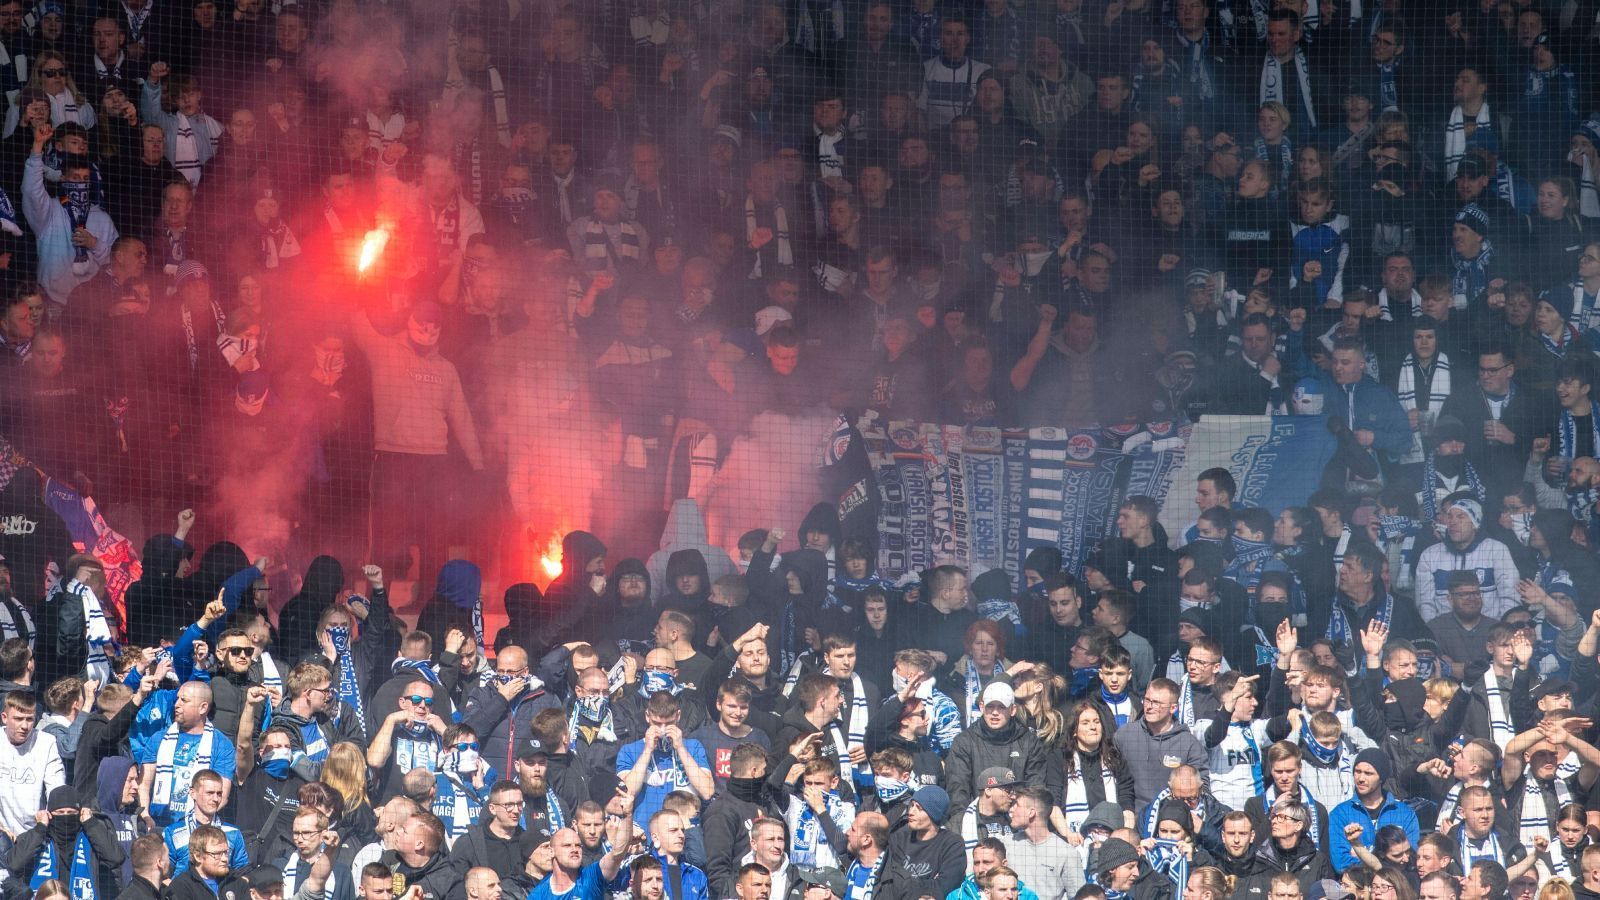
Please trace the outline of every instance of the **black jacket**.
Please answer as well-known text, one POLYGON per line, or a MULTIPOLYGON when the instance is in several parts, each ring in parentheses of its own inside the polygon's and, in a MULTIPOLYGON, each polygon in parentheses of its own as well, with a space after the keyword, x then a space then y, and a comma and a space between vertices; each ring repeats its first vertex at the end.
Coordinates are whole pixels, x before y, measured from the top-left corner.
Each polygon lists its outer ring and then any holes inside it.
POLYGON ((1064 796, 1063 778, 1059 767, 1048 767, 1049 751, 1034 731, 1014 719, 998 732, 981 720, 958 735, 945 758, 945 782, 950 801, 950 822, 956 822, 968 803, 980 792, 979 774, 991 766, 1011 769, 1021 783, 1031 786, 1042 785, 1051 791, 1052 796, 1064 796))
MULTIPOLYGON (((81 826, 88 838, 91 865, 98 895, 107 896, 116 885, 115 873, 122 864, 126 855, 108 821, 101 815, 96 814, 81 826)), ((5 866, 10 876, 5 885, 5 897, 24 897, 29 895, 17 888, 25 888, 36 867, 39 855, 48 839, 48 825, 36 825, 18 836, 5 858, 5 866)), ((66 880, 72 864, 73 845, 57 848, 58 877, 66 880)))
MULTIPOLYGON (((395 851, 385 851, 379 861, 398 877, 397 886, 402 882, 407 892, 414 885, 422 887, 423 900, 441 900, 451 895, 467 872, 460 864, 449 858, 448 851, 442 847, 424 865, 415 869, 403 863, 395 851)), ((208 896, 205 900, 215 900, 208 896)))

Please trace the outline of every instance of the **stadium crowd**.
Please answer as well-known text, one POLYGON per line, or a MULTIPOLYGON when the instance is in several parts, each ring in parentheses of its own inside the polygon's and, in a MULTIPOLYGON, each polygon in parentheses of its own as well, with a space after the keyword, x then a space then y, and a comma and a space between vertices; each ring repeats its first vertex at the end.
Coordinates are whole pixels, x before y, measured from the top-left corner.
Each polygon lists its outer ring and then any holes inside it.
POLYGON ((435 4, 394 0, 0 0, 0 432, 10 445, 0 462, 0 897, 204 900, 722 900, 1600 900, 1600 458, 1600 84, 1593 2, 1252 0, 466 0, 435 4), (981 426, 1108 426, 1261 414, 1323 416, 1337 449, 1303 506, 1248 508, 1227 469, 1198 475, 1198 520, 1169 535, 1151 498, 1127 497, 1111 536, 1081 560, 1036 546, 1018 576, 940 566, 894 581, 879 576, 876 536, 822 502, 796 528, 750 531, 732 553, 708 540, 697 499, 760 414, 821 410, 846 416, 981 426), (563 535, 557 578, 504 590, 505 627, 485 629, 485 571, 501 532, 574 491, 595 497, 591 517, 563 535), (144 540, 141 575, 124 593, 54 525, 48 472, 144 540), (424 584, 414 626, 390 600, 390 580, 424 584), (271 519, 286 561, 245 555, 271 519))

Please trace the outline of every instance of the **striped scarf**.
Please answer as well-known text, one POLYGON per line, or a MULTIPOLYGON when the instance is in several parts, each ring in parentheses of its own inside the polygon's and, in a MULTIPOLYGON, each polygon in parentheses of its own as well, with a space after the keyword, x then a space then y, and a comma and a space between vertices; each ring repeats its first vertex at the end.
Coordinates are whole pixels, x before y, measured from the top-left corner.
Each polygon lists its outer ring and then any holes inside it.
MULTIPOLYGON (((1446 180, 1454 179, 1459 165, 1465 154, 1467 147, 1464 112, 1458 104, 1453 109, 1446 127, 1444 160, 1446 180)), ((1473 137, 1481 137, 1486 131, 1492 134, 1494 126, 1489 103, 1484 101, 1475 119, 1476 129, 1473 137)))
MULTIPOLYGON (((193 320, 193 315, 187 303, 180 306, 180 320, 186 338, 188 362, 192 372, 198 368, 199 355, 199 344, 193 320)), ((218 334, 225 332, 225 318, 219 305, 213 300, 209 304, 218 334)))
POLYGON ((1571 790, 1566 781, 1559 776, 1553 779, 1550 786, 1556 800, 1556 809, 1552 811, 1546 801, 1545 786, 1529 772, 1524 774, 1524 787, 1519 824, 1519 839, 1526 848, 1534 848, 1534 836, 1544 836, 1553 846, 1557 842, 1552 821, 1552 812, 1557 812, 1572 802, 1571 790))
POLYGON ((1481 859, 1489 859, 1503 866, 1509 862, 1501 845, 1498 834, 1491 830, 1487 837, 1478 841, 1478 846, 1474 848, 1472 838, 1467 834, 1467 830, 1463 825, 1460 829, 1459 843, 1460 849, 1459 861, 1463 871, 1470 872, 1474 861, 1481 859))
POLYGON ((612 240, 606 225, 590 218, 585 226, 583 235, 584 255, 583 265, 590 272, 616 270, 622 262, 637 263, 641 261, 642 253, 640 236, 637 228, 631 223, 624 221, 612 226, 617 232, 616 241, 612 240))
MULTIPOLYGON (((1069 828, 1073 831, 1080 831, 1083 822, 1090 812, 1084 775, 1083 760, 1081 754, 1074 750, 1073 768, 1068 773, 1062 811, 1069 828)), ((1118 795, 1115 776, 1110 769, 1101 764, 1101 779, 1106 800, 1114 802, 1118 795)))
POLYGON ((366 735, 364 707, 351 646, 351 635, 350 628, 345 626, 335 626, 328 630, 337 658, 335 662, 338 669, 336 691, 339 698, 353 710, 357 724, 364 739, 366 735))
MULTIPOLYGON (((1139 823, 1142 837, 1153 837, 1159 816, 1160 809, 1165 801, 1172 798, 1171 787, 1164 789, 1153 799, 1139 823)), ((1191 808, 1192 812, 1198 814, 1203 822, 1207 817, 1207 809, 1203 794, 1198 803, 1191 808)), ((1183 804, 1188 807, 1187 803, 1183 804)))
POLYGON ((191 186, 199 184, 202 172, 198 137, 193 120, 180 112, 175 114, 177 133, 174 141, 173 164, 191 186))
MULTIPOLYGON (((1272 101, 1287 104, 1283 65, 1272 53, 1266 53, 1259 79, 1258 103, 1263 104, 1272 101)), ((1299 89, 1300 109, 1291 109, 1291 115, 1302 115, 1313 130, 1318 126, 1312 101, 1313 96, 1310 83, 1309 66, 1304 50, 1299 46, 1295 46, 1292 61, 1299 89)))
POLYGON ((181 733, 177 722, 169 725, 158 746, 150 812, 160 822, 171 812, 176 816, 186 815, 193 805, 188 790, 193 774, 201 770, 213 768, 213 752, 218 731, 210 722, 206 723, 194 755, 180 773, 175 766, 175 757, 181 733))
POLYGON ((403 774, 415 768, 423 768, 433 772, 436 768, 442 745, 438 735, 425 723, 403 723, 394 729, 394 759, 397 770, 403 774))
POLYGON ((92 589, 84 583, 74 580, 66 586, 65 592, 81 603, 85 625, 86 656, 84 676, 104 684, 109 683, 111 672, 110 658, 117 654, 117 645, 112 635, 99 600, 92 589))
POLYGON ((618 739, 615 731, 613 714, 609 698, 603 695, 574 699, 568 722, 568 738, 569 750, 576 751, 581 740, 586 738, 590 743, 599 742, 615 743, 618 739))
POLYGON ((1286 135, 1281 137, 1275 154, 1262 137, 1257 137, 1254 142, 1254 157, 1275 168, 1275 183, 1286 185, 1292 180, 1294 169, 1294 147, 1286 135))
MULTIPOLYGON (((1325 636, 1339 646, 1348 646, 1356 640, 1356 632, 1342 604, 1336 598, 1325 636)), ((1392 595, 1385 594, 1382 607, 1372 616, 1372 621, 1388 624, 1392 622, 1394 603, 1392 595)))
MULTIPOLYGON (((772 243, 776 245, 777 264, 784 267, 794 266, 794 254, 790 239, 790 233, 787 212, 781 203, 774 203, 773 207, 774 235, 772 243)), ((751 242, 758 227, 754 196, 748 196, 745 203, 746 241, 751 242)), ((753 266, 748 274, 751 279, 763 278, 761 255, 759 251, 755 255, 753 266)))
MULTIPOLYGON (((1436 454, 1430 452, 1425 459, 1422 475, 1420 498, 1420 522, 1432 523, 1437 521, 1437 486, 1439 478, 1436 467, 1436 454)), ((1465 486, 1477 499, 1481 503, 1488 504, 1488 494, 1474 466, 1469 462, 1463 464, 1463 473, 1461 477, 1465 480, 1465 486)), ((1459 483, 1456 491, 1462 490, 1459 483)))
POLYGON ((1572 286, 1573 307, 1568 322, 1581 334, 1587 336, 1600 330, 1600 292, 1592 296, 1588 294, 1582 280, 1575 280, 1572 286))
POLYGON ((1500 686, 1492 668, 1485 672, 1482 681, 1490 731, 1492 740, 1503 750, 1516 734, 1507 713, 1506 698, 1506 690, 1500 686))
MULTIPOLYGON (((281 691, 283 687, 283 680, 279 669, 275 661, 268 652, 263 651, 259 658, 262 669, 262 683, 264 687, 281 691)), ((269 715, 271 708, 270 703, 266 708, 269 715)))
POLYGON ((1474 259, 1463 258, 1453 248, 1450 250, 1452 294, 1457 297, 1463 297, 1470 301, 1481 294, 1487 287, 1488 280, 1487 273, 1488 267, 1493 258, 1494 248, 1492 241, 1485 237, 1480 254, 1474 259))
POLYGON ((407 671, 414 673, 416 677, 423 679, 436 687, 441 685, 441 680, 428 660, 414 660, 402 657, 394 660, 391 665, 391 676, 397 675, 407 671))
MULTIPOLYGON (((1418 365, 1413 354, 1407 354, 1400 368, 1397 385, 1397 395, 1403 409, 1407 411, 1417 410, 1428 412, 1439 410, 1450 395, 1451 389, 1450 363, 1448 355, 1441 352, 1436 355, 1424 391, 1419 395, 1419 384, 1424 373, 1418 365)), ((1422 444, 1420 431, 1412 434, 1412 447, 1401 460, 1402 464, 1421 462, 1426 454, 1422 444)))
MULTIPOLYGON (((964 660, 965 664, 964 673, 965 716, 963 724, 968 728, 982 719, 982 696, 984 688, 981 676, 975 663, 969 658, 964 660)), ((996 678, 1004 675, 1005 671, 998 661, 992 667, 991 676, 996 678)))
POLYGON ((1146 853, 1146 858, 1153 870, 1164 875, 1172 882, 1179 892, 1183 891, 1188 880, 1189 866, 1189 859, 1179 847, 1179 842, 1170 840, 1156 839, 1153 846, 1146 853))
MULTIPOLYGON (((1568 410, 1563 409, 1560 416, 1558 434, 1558 453, 1561 458, 1572 461, 1577 455, 1576 417, 1568 410)), ((1600 402, 1591 400, 1589 420, 1593 449, 1600 454, 1600 402)))
POLYGON ((510 148, 512 139, 506 89, 503 79, 497 68, 491 65, 487 67, 486 72, 489 84, 497 138, 502 147, 510 148))

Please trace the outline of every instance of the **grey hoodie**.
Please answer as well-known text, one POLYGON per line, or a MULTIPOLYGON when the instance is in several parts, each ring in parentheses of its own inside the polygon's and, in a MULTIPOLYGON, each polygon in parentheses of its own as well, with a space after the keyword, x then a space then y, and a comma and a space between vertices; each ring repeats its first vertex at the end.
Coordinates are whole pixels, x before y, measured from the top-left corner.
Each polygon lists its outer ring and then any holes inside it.
POLYGON ((1172 770, 1186 764, 1195 768, 1204 779, 1209 775, 1207 753, 1201 744, 1189 730, 1175 720, 1163 734, 1155 735, 1150 732, 1147 721, 1141 720, 1117 730, 1114 737, 1115 744, 1134 779, 1135 795, 1138 808, 1146 807, 1168 784, 1172 770))

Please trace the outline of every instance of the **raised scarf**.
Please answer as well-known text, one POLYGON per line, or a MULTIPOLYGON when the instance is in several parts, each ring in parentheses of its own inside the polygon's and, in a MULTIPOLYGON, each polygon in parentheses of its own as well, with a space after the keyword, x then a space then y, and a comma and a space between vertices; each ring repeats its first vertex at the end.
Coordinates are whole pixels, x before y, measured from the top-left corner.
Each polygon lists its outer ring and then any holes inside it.
MULTIPOLYGON (((99 895, 95 884, 95 867, 87 834, 81 827, 75 840, 71 863, 65 883, 70 896, 76 900, 98 900, 99 895)), ((29 880, 29 890, 37 891, 42 884, 51 880, 62 880, 62 873, 54 840, 47 836, 37 858, 33 872, 29 880)))

